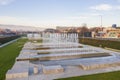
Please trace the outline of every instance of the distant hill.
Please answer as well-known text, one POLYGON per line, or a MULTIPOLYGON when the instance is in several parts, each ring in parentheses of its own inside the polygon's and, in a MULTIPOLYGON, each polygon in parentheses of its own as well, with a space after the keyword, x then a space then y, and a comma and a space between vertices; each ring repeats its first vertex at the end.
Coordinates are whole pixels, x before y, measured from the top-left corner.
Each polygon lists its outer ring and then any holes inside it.
POLYGON ((23 31, 42 31, 46 28, 35 27, 31 26, 27 26, 17 25, 10 25, 0 24, 0 28, 5 29, 17 30, 20 31, 18 30, 23 31))

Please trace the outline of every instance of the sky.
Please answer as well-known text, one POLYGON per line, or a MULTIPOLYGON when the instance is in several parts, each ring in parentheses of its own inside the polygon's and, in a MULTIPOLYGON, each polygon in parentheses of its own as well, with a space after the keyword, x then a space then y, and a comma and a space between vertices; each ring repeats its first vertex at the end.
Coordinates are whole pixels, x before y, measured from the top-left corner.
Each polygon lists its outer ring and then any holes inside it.
POLYGON ((46 27, 65 26, 80 26, 84 23, 86 23, 88 27, 99 26, 101 25, 101 18, 102 16, 102 20, 103 26, 107 27, 112 25, 113 24, 118 24, 116 25, 120 26, 120 0, 0 0, 0 24, 6 24, 23 25, 41 27, 46 27))

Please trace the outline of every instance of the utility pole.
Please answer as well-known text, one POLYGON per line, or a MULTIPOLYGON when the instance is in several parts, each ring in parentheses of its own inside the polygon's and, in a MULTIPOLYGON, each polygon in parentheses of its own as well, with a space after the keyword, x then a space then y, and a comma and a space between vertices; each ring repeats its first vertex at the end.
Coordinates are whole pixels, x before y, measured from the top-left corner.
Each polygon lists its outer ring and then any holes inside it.
POLYGON ((101 27, 101 29, 103 25, 102 20, 102 15, 100 15, 100 19, 101 27))
MULTIPOLYGON (((100 22, 101 32, 102 30, 103 25, 102 20, 102 15, 100 15, 100 22)), ((102 37, 102 35, 99 36, 102 37)))

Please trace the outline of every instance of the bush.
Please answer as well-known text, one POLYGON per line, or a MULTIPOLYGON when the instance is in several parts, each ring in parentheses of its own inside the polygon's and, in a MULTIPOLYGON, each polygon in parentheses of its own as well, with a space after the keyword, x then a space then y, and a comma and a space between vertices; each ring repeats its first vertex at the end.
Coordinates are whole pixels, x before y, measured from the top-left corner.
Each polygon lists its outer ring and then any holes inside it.
POLYGON ((0 38, 0 45, 10 41, 16 39, 20 37, 21 36, 13 36, 9 37, 4 37, 0 38))
POLYGON ((116 49, 119 49, 120 51, 120 42, 119 41, 115 41, 105 40, 100 40, 87 38, 80 38, 79 41, 80 43, 90 45, 100 47, 98 46, 102 45, 100 46, 104 48, 105 47, 116 49))

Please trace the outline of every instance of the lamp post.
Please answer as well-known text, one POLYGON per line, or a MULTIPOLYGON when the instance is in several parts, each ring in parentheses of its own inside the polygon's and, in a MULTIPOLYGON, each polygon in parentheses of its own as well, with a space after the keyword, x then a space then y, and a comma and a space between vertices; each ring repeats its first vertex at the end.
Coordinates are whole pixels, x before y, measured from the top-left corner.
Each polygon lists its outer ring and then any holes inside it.
MULTIPOLYGON (((101 32, 102 30, 103 24, 102 19, 102 15, 100 15, 100 22, 101 32)), ((102 39, 102 32, 100 36, 102 39)))
POLYGON ((101 29, 103 24, 102 21, 102 15, 100 15, 100 21, 101 25, 100 23, 101 27, 101 29))

